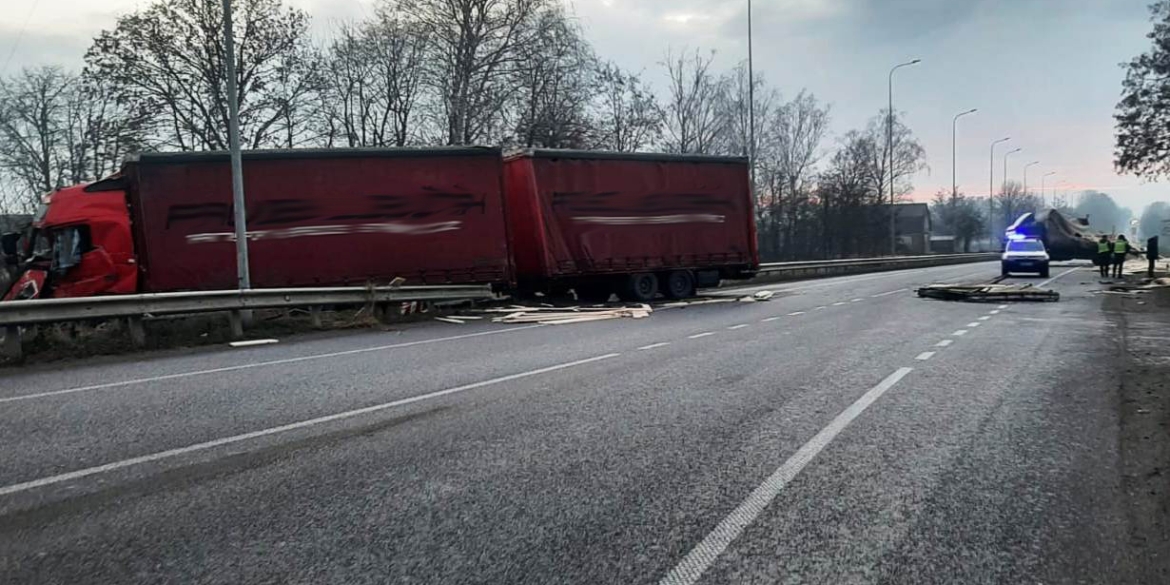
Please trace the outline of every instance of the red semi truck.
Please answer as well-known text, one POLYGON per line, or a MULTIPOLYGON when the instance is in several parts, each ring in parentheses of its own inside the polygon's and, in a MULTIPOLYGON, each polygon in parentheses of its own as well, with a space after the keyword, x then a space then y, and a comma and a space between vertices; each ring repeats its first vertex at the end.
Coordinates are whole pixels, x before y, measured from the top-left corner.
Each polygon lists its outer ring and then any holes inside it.
MULTIPOLYGON (((455 148, 250 151, 243 154, 252 286, 259 288, 346 285, 386 282, 400 276, 410 284, 489 283, 509 290, 554 292, 571 289, 596 298, 616 292, 629 299, 648 300, 660 291, 669 296, 688 296, 696 286, 752 274, 758 265, 746 161, 732 158, 537 150, 503 158, 498 148, 455 148)), ((229 160, 225 152, 143 154, 129 159, 117 175, 94 183, 65 188, 48 194, 28 233, 3 236, 4 261, 20 274, 3 299, 229 289, 236 288, 234 229, 229 160)))

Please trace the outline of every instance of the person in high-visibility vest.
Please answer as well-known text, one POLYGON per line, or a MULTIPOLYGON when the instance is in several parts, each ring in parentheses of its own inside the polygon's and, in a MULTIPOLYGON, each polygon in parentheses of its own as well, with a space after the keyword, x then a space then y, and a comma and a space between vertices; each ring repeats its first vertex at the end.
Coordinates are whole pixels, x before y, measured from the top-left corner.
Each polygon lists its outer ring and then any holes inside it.
POLYGON ((1117 236, 1117 240, 1113 243, 1113 278, 1122 278, 1123 267, 1129 250, 1128 243, 1124 235, 1122 234, 1117 236))
POLYGON ((1097 243, 1097 257, 1096 262, 1099 268, 1100 277, 1109 278, 1109 268, 1112 262, 1112 245, 1107 235, 1102 235, 1097 243))

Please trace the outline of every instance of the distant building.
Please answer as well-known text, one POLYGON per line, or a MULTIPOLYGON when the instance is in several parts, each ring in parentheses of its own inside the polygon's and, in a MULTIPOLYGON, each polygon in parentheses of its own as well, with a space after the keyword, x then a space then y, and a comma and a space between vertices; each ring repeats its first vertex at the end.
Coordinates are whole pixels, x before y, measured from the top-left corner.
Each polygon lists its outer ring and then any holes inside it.
MULTIPOLYGON (((897 241, 897 250, 898 254, 915 255, 923 255, 932 253, 931 243, 932 231, 932 220, 928 203, 901 203, 894 205, 895 213, 895 234, 897 241)), ((881 205, 881 213, 888 219, 889 205, 881 205)))

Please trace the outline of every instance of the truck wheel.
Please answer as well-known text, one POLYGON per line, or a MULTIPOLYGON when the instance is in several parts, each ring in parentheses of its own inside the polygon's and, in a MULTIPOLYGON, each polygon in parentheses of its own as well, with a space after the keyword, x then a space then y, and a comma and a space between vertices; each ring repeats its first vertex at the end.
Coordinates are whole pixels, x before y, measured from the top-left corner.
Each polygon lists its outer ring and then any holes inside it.
POLYGON ((658 279, 653 273, 639 273, 630 275, 627 279, 622 295, 623 300, 646 303, 652 301, 658 293, 658 279))
POLYGON ((695 295, 695 279, 691 272, 686 270, 678 270, 668 274, 666 278, 666 288, 665 293, 668 298, 677 299, 689 298, 695 295))
POLYGON ((1048 265, 1044 265, 1040 271, 1040 276, 1043 278, 1048 278, 1050 275, 1050 270, 1048 265))

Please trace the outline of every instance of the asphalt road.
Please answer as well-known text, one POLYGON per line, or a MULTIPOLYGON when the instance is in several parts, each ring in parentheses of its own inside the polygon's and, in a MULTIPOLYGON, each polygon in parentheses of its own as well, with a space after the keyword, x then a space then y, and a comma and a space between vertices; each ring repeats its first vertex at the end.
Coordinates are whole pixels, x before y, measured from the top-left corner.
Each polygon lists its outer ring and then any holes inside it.
POLYGON ((1061 303, 990 305, 921 300, 909 290, 925 283, 985 280, 998 275, 998 264, 979 264, 756 287, 779 291, 771 302, 714 304, 656 312, 651 318, 549 327, 424 323, 393 333, 365 333, 252 348, 14 370, 0 377, 0 583, 662 583, 1153 583, 1132 550, 1118 445, 1117 326, 1103 313, 1090 269, 1054 268, 1051 286, 1063 294, 1061 303))

